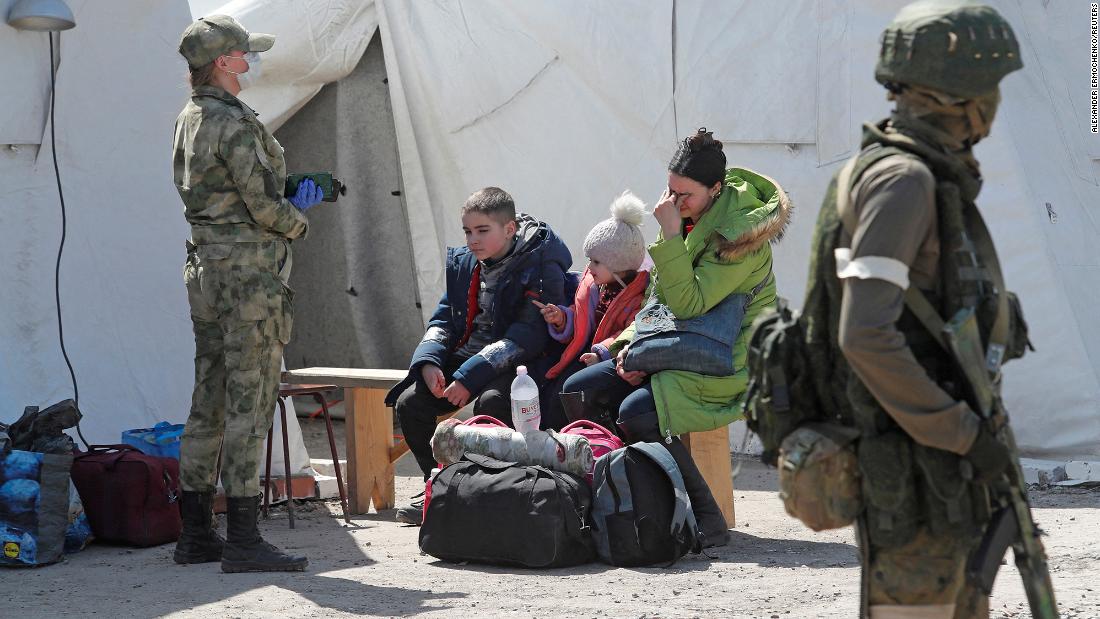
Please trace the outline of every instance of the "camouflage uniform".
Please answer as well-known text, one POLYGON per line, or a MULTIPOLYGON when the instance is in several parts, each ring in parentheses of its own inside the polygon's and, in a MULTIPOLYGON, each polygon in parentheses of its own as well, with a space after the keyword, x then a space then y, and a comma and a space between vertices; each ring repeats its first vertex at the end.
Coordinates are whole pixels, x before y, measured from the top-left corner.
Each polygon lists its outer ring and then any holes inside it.
POLYGON ((174 143, 174 181, 185 205, 185 216, 193 229, 184 271, 196 344, 193 402, 181 444, 181 479, 184 490, 209 493, 215 485, 218 454, 225 446, 221 479, 228 497, 257 496, 260 454, 277 396, 283 348, 290 338, 292 322, 292 293, 287 284, 291 261, 290 240, 305 236, 308 220, 282 196, 286 173, 282 147, 257 119, 254 110, 216 85, 194 88, 191 98, 176 121, 174 143))
POLYGON ((1020 66, 1018 45, 1008 24, 991 8, 969 4, 921 2, 905 7, 885 32, 876 75, 898 101, 898 109, 887 121, 865 127, 861 152, 831 184, 815 229, 805 315, 808 345, 824 392, 829 394, 838 421, 859 430, 856 451, 865 507, 857 525, 864 579, 864 617, 988 618, 988 598, 967 572, 967 564, 995 510, 987 483, 976 471, 994 461, 981 437, 992 432, 968 403, 956 367, 904 300, 910 285, 921 290, 939 316, 953 317, 961 309, 974 308, 983 342, 990 342, 1001 295, 1008 295, 1010 336, 996 364, 1022 356, 1029 342, 1015 295, 996 288, 994 273, 1001 273, 996 253, 973 239, 989 237, 975 202, 982 180, 970 146, 987 134, 999 101, 998 82, 1020 66), (850 219, 837 209, 844 191, 850 219))
MULTIPOLYGON (((283 347, 289 340, 292 316, 291 292, 287 285, 291 263, 290 240, 304 236, 309 225, 296 206, 281 195, 286 176, 282 148, 258 120, 254 111, 234 96, 242 83, 229 75, 247 74, 258 66, 258 53, 272 48, 274 36, 249 32, 231 16, 215 15, 197 19, 182 34, 179 50, 191 69, 192 80, 204 80, 230 88, 198 84, 175 124, 173 164, 174 180, 185 206, 185 216, 192 228, 184 274, 196 341, 195 378, 192 406, 181 444, 181 532, 172 560, 183 565, 220 561, 223 573, 305 570, 309 562, 304 556, 290 556, 263 540, 258 530, 260 449, 277 397, 283 347), (218 534, 212 512, 219 451, 225 454, 220 473, 226 496, 227 533, 224 539, 218 534)), ((320 198, 311 189, 301 206, 320 198)))

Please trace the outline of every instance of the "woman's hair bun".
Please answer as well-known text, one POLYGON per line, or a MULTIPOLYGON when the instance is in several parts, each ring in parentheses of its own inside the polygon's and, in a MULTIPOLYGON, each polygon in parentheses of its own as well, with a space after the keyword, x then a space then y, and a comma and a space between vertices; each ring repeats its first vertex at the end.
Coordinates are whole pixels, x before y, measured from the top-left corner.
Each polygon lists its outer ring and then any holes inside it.
POLYGON ((723 147, 721 142, 715 139, 712 131, 708 131, 705 127, 700 127, 694 135, 685 138, 685 144, 690 152, 698 152, 706 150, 721 151, 723 147))
POLYGON ((702 126, 692 135, 681 140, 678 144, 677 150, 669 164, 668 172, 693 179, 707 187, 711 187, 717 183, 721 182, 725 176, 726 157, 722 149, 722 143, 714 138, 713 133, 702 126))

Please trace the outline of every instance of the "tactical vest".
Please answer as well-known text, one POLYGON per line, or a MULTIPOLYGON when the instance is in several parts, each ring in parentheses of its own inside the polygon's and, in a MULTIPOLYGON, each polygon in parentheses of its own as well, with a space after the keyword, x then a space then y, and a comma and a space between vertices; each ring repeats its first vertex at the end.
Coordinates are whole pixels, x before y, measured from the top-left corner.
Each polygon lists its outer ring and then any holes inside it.
MULTIPOLYGON (((857 452, 866 508, 865 524, 873 544, 882 548, 908 543, 921 525, 934 533, 962 537, 976 534, 990 516, 987 488, 971 481, 970 464, 954 453, 918 445, 898 426, 849 367, 838 345, 841 281, 837 278, 834 250, 843 243, 843 226, 837 211, 837 191, 851 191, 851 186, 839 188, 835 176, 824 199, 814 233, 806 301, 801 318, 814 389, 827 419, 859 430, 857 452)), ((995 252, 980 252, 971 239, 988 232, 973 201, 981 185, 963 163, 914 135, 884 132, 884 126, 865 125, 863 147, 851 175, 852 184, 877 161, 896 155, 917 158, 930 168, 936 180, 935 198, 941 250, 936 289, 922 291, 942 317, 951 318, 961 307, 975 308, 983 344, 987 343, 998 309, 998 295, 991 269, 998 268, 995 252)), ((954 363, 907 307, 896 324, 916 358, 933 380, 956 400, 964 398, 954 363)), ((1013 324, 1004 360, 1022 356, 1027 341, 1017 304, 1012 303, 1013 324)))

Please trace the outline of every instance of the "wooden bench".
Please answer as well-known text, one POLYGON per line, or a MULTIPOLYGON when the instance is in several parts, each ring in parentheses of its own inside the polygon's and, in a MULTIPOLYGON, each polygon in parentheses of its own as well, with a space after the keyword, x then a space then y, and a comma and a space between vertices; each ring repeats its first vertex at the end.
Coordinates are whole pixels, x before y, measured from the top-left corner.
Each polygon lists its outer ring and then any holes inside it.
POLYGON ((348 496, 349 510, 357 514, 368 513, 372 499, 376 510, 392 509, 395 503, 394 474, 393 462, 408 450, 403 441, 395 446, 393 434, 393 411, 384 404, 385 394, 408 375, 408 370, 359 369, 314 367, 283 372, 282 381, 288 383, 326 383, 344 388, 348 496))
POLYGON ((708 485, 724 516, 729 527, 734 528, 735 522, 733 484, 728 425, 708 432, 699 432, 682 435, 681 439, 687 447, 708 485))

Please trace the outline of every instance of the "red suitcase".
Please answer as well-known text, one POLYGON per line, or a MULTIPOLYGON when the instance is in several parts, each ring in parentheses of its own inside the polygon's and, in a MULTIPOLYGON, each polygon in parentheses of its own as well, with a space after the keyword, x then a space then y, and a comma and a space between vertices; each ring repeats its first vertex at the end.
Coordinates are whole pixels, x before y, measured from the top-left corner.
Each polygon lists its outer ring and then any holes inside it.
POLYGON ((177 541, 182 526, 178 500, 180 491, 179 476, 179 463, 176 459, 147 455, 128 445, 94 445, 89 452, 75 454, 70 476, 80 495, 95 538, 101 541, 138 546, 153 546, 177 541))

